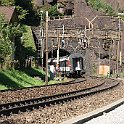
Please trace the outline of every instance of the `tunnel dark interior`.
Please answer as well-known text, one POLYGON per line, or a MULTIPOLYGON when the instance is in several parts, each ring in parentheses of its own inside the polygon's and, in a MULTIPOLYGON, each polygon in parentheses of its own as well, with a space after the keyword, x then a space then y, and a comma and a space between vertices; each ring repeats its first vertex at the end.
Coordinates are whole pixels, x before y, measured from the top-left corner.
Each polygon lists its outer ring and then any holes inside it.
MULTIPOLYGON (((60 57, 70 55, 70 53, 64 49, 60 49, 59 51, 59 55, 60 57)), ((48 57, 49 58, 56 58, 57 56, 57 49, 54 50, 49 52, 48 57)))

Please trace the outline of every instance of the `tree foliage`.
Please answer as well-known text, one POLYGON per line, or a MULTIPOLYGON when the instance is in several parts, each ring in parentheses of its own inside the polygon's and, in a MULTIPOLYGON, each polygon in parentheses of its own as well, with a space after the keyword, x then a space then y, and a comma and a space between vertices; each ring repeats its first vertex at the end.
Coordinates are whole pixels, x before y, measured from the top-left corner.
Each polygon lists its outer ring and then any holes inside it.
POLYGON ((18 14, 20 15, 19 18, 20 18, 22 23, 29 25, 37 25, 37 24, 39 21, 39 16, 37 12, 33 7, 33 2, 32 1, 34 0, 15 0, 15 6, 17 6, 18 14))
POLYGON ((21 21, 25 19, 25 17, 28 13, 28 11, 24 9, 23 8, 23 7, 16 5, 18 0, 0 0, 0 6, 16 6, 17 13, 19 21, 21 21))
POLYGON ((20 22, 24 20, 25 20, 25 18, 28 13, 28 11, 19 6, 16 6, 18 18, 20 22))
POLYGON ((26 32, 26 29, 24 24, 30 25, 34 25, 38 22, 39 16, 36 11, 35 11, 33 7, 32 0, 0 0, 0 6, 15 6, 16 8, 19 21, 19 22, 11 24, 9 24, 5 22, 3 17, 1 15, 0 18, 0 63, 2 66, 2 62, 3 63, 7 65, 8 64, 6 60, 6 57, 11 63, 11 60, 17 60, 21 66, 23 62, 24 63, 27 56, 28 55, 34 55, 34 52, 32 49, 33 48, 29 48, 25 47, 24 42, 22 39, 24 32, 26 32), (32 51, 33 51, 33 53, 31 53, 32 51))
POLYGON ((6 57, 10 57, 12 53, 12 43, 9 37, 9 28, 10 30, 9 25, 6 24, 4 20, 3 16, 0 16, 0 63, 4 63, 6 57))
POLYGON ((98 0, 86 0, 87 4, 91 6, 95 9, 104 13, 108 15, 115 15, 116 13, 112 7, 110 7, 112 6, 108 4, 103 2, 104 1, 98 0))
POLYGON ((60 16, 62 16, 64 15, 57 10, 57 5, 49 6, 51 5, 45 5, 41 8, 40 8, 39 12, 39 16, 41 16, 40 10, 41 11, 42 9, 43 13, 43 20, 45 20, 46 13, 44 12, 48 11, 49 15, 49 17, 52 17, 50 18, 55 17, 56 17, 56 18, 60 16))
POLYGON ((15 51, 14 45, 15 47, 15 42, 19 40, 22 35, 23 31, 24 33, 24 27, 20 24, 16 24, 18 23, 11 25, 13 24, 10 24, 6 23, 3 16, 0 16, 0 63, 4 63, 7 56, 8 58, 9 56, 10 60, 12 59, 12 55, 15 51))
POLYGON ((5 6, 11 6, 15 4, 15 0, 0 0, 0 5, 5 6))
POLYGON ((39 20, 39 15, 38 15, 36 10, 34 10, 33 6, 33 2, 32 1, 34 0, 0 0, 0 6, 16 6, 18 17, 19 21, 22 23, 29 25, 36 25, 39 20))
POLYGON ((50 16, 56 16, 54 17, 61 16, 63 15, 57 10, 57 5, 53 5, 55 6, 51 6, 48 11, 50 16))

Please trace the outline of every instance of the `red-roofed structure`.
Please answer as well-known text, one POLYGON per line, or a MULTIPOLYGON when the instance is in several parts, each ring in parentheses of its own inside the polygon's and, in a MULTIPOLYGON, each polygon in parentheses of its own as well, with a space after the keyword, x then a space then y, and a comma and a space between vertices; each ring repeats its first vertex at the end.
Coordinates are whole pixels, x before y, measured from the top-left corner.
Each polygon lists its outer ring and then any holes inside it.
POLYGON ((18 19, 15 6, 8 6, 10 7, 6 6, 0 6, 0 15, 4 15, 5 16, 5 20, 9 23, 13 23, 18 21, 18 19))

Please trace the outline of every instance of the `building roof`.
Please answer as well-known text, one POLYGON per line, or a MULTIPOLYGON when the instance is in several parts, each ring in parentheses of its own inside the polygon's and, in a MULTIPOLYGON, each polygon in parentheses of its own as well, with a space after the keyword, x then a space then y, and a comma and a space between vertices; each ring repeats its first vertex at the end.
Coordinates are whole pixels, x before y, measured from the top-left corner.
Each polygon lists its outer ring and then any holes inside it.
POLYGON ((5 16, 5 20, 8 22, 10 22, 12 17, 15 10, 15 7, 13 6, 7 7, 9 6, 0 6, 0 15, 4 15, 5 16))

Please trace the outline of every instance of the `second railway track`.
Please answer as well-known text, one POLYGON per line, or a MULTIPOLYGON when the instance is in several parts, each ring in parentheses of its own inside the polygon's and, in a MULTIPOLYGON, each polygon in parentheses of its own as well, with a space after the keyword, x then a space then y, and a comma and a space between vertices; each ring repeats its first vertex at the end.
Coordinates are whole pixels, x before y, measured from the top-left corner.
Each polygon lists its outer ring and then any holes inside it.
POLYGON ((62 103, 78 98, 83 97, 87 95, 90 95, 95 93, 100 92, 104 90, 110 89, 118 85, 119 83, 119 82, 115 80, 111 80, 110 82, 106 81, 105 81, 102 83, 98 85, 91 88, 87 88, 82 90, 78 90, 70 92, 58 94, 57 95, 47 96, 39 98, 32 99, 26 100, 15 102, 8 103, 4 104, 0 104, 0 116, 6 115, 7 116, 11 115, 12 114, 16 114, 20 112, 24 112, 28 110, 34 110, 32 109, 41 107, 48 106, 52 105, 62 103))

